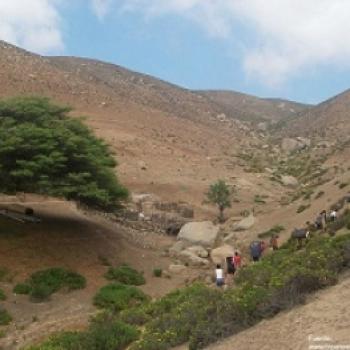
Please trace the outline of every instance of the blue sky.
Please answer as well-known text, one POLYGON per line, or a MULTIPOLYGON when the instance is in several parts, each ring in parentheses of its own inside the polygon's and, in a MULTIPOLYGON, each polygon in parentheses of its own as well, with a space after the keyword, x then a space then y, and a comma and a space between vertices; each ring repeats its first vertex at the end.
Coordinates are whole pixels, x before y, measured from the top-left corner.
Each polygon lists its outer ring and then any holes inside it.
POLYGON ((39 53, 53 55, 69 55, 89 57, 112 62, 137 71, 149 74, 190 89, 228 89, 265 97, 279 97, 309 103, 317 103, 350 88, 350 41, 347 36, 350 31, 350 2, 345 0, 136 0, 13 0, 0 0, 0 38, 39 53))

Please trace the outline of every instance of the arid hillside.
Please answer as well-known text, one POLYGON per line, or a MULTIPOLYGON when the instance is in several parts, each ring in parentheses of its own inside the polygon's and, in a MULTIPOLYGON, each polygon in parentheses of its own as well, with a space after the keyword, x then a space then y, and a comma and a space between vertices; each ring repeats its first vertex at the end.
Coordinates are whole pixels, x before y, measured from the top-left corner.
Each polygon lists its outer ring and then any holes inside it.
POLYGON ((232 115, 236 118, 244 121, 261 122, 267 121, 274 122, 295 116, 306 111, 312 107, 312 106, 290 101, 278 99, 264 99, 249 95, 231 91, 199 91, 199 93, 207 98, 214 104, 221 106, 223 107, 228 115, 232 115))

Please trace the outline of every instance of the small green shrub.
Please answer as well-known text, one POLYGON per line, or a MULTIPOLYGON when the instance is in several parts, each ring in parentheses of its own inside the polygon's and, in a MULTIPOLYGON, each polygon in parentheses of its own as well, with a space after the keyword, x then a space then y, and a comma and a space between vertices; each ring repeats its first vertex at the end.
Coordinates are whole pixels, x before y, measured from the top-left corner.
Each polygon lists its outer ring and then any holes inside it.
POLYGON ((315 200, 320 198, 326 193, 323 191, 319 191, 316 195, 314 199, 315 199, 315 200))
POLYGON ((145 279, 143 275, 134 269, 129 266, 125 264, 115 268, 110 267, 105 275, 106 278, 123 284, 129 285, 133 285, 137 286, 145 284, 145 279))
POLYGON ((48 299, 50 295, 56 292, 62 288, 66 288, 70 291, 71 290, 81 289, 86 286, 86 279, 79 274, 72 271, 61 268, 49 268, 49 269, 38 271, 32 274, 29 279, 27 283, 17 284, 14 289, 14 292, 21 294, 30 294, 32 300, 39 301, 43 301, 48 299))
POLYGON ((162 275, 162 269, 160 268, 154 268, 153 271, 153 275, 156 277, 161 277, 162 275))
POLYGON ((27 350, 123 350, 132 342, 138 338, 139 334, 138 330, 134 327, 123 323, 119 321, 115 321, 107 323, 92 323, 87 332, 65 332, 52 337, 46 342, 38 346, 29 347, 27 350))
POLYGON ((6 300, 6 296, 4 291, 1 289, 0 290, 0 301, 2 301, 6 300))
POLYGON ((303 204, 298 207, 296 212, 299 213, 303 212, 304 211, 310 207, 310 204, 305 205, 303 204))
POLYGON ((0 267, 0 282, 6 281, 9 274, 9 270, 8 269, 4 267, 0 267))
POLYGON ((11 316, 7 311, 7 310, 1 307, 0 308, 0 326, 7 325, 12 321, 12 317, 11 316))
POLYGON ((141 326, 148 322, 151 318, 146 312, 144 307, 134 307, 125 310, 121 312, 119 317, 121 321, 125 322, 125 323, 134 325, 141 326))
POLYGON ((109 309, 115 311, 120 311, 133 306, 138 305, 148 300, 147 296, 140 290, 134 286, 130 286, 119 283, 112 283, 101 288, 99 292, 95 295, 94 300, 95 305, 101 308, 109 309))
POLYGON ((255 203, 260 204, 266 204, 266 202, 263 196, 259 195, 255 195, 254 200, 255 203))
POLYGON ((36 284, 31 288, 30 295, 32 301, 40 302, 43 301, 48 300, 51 295, 54 291, 53 290, 49 285, 42 283, 40 284, 36 284))
POLYGON ((13 289, 13 293, 18 294, 22 294, 27 295, 31 293, 32 287, 27 283, 17 283, 13 289))

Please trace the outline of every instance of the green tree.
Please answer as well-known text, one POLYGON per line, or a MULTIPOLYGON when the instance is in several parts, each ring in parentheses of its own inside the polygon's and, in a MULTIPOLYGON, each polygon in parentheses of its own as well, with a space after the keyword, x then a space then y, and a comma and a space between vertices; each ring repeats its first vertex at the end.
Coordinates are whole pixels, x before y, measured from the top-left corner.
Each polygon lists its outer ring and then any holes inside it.
POLYGON ((219 221, 222 222, 224 221, 224 209, 231 207, 231 191, 229 187, 224 180, 218 180, 217 182, 211 185, 210 184, 209 190, 206 194, 206 202, 213 204, 217 206, 219 211, 219 221))
POLYGON ((113 169, 117 164, 104 141, 96 137, 89 128, 82 123, 81 119, 68 117, 69 108, 56 105, 50 102, 48 98, 30 97, 19 97, 11 99, 0 101, 0 192, 11 194, 18 192, 26 192, 50 195, 80 202, 95 208, 107 210, 115 208, 121 200, 127 199, 128 193, 127 189, 120 184, 113 169))

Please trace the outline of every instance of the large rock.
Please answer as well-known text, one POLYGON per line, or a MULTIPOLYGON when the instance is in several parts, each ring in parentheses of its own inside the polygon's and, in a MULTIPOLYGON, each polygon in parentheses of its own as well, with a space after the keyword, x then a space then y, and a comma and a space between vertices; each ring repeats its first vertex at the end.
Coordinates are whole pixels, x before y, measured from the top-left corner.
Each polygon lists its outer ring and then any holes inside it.
POLYGON ((250 214, 249 216, 243 219, 239 222, 234 225, 233 228, 234 231, 240 231, 247 230, 254 226, 256 220, 253 214, 250 214))
POLYGON ((210 263, 209 262, 208 260, 197 256, 196 254, 189 250, 185 250, 181 252, 180 252, 178 256, 179 259, 190 266, 206 266, 210 263))
MULTIPOLYGON (((197 245, 189 247, 186 250, 191 252, 197 256, 201 258, 208 258, 209 254, 207 250, 201 246, 197 245)), ((183 241, 178 241, 181 242, 183 241)))
POLYGON ((210 255, 212 260, 215 264, 223 264, 225 261, 226 257, 233 256, 234 256, 235 251, 233 247, 227 244, 225 244, 221 246, 212 250, 210 255))
POLYGON ((282 184, 285 186, 294 188, 298 186, 299 184, 298 180, 294 177, 292 176, 286 175, 281 177, 282 184))
POLYGON ((181 251, 185 249, 186 245, 183 241, 177 241, 173 246, 169 248, 169 255, 172 257, 174 257, 178 255, 181 251))
POLYGON ((297 139, 285 138, 282 141, 282 142, 281 146, 283 151, 288 152, 292 152, 301 150, 307 148, 311 146, 311 140, 307 138, 299 137, 295 138, 297 139))
POLYGON ((219 231, 219 226, 215 226, 211 221, 205 221, 201 222, 191 222, 184 225, 181 229, 178 235, 177 239, 180 240, 186 241, 194 245, 200 245, 204 247, 212 247, 215 243, 218 237, 219 231))

